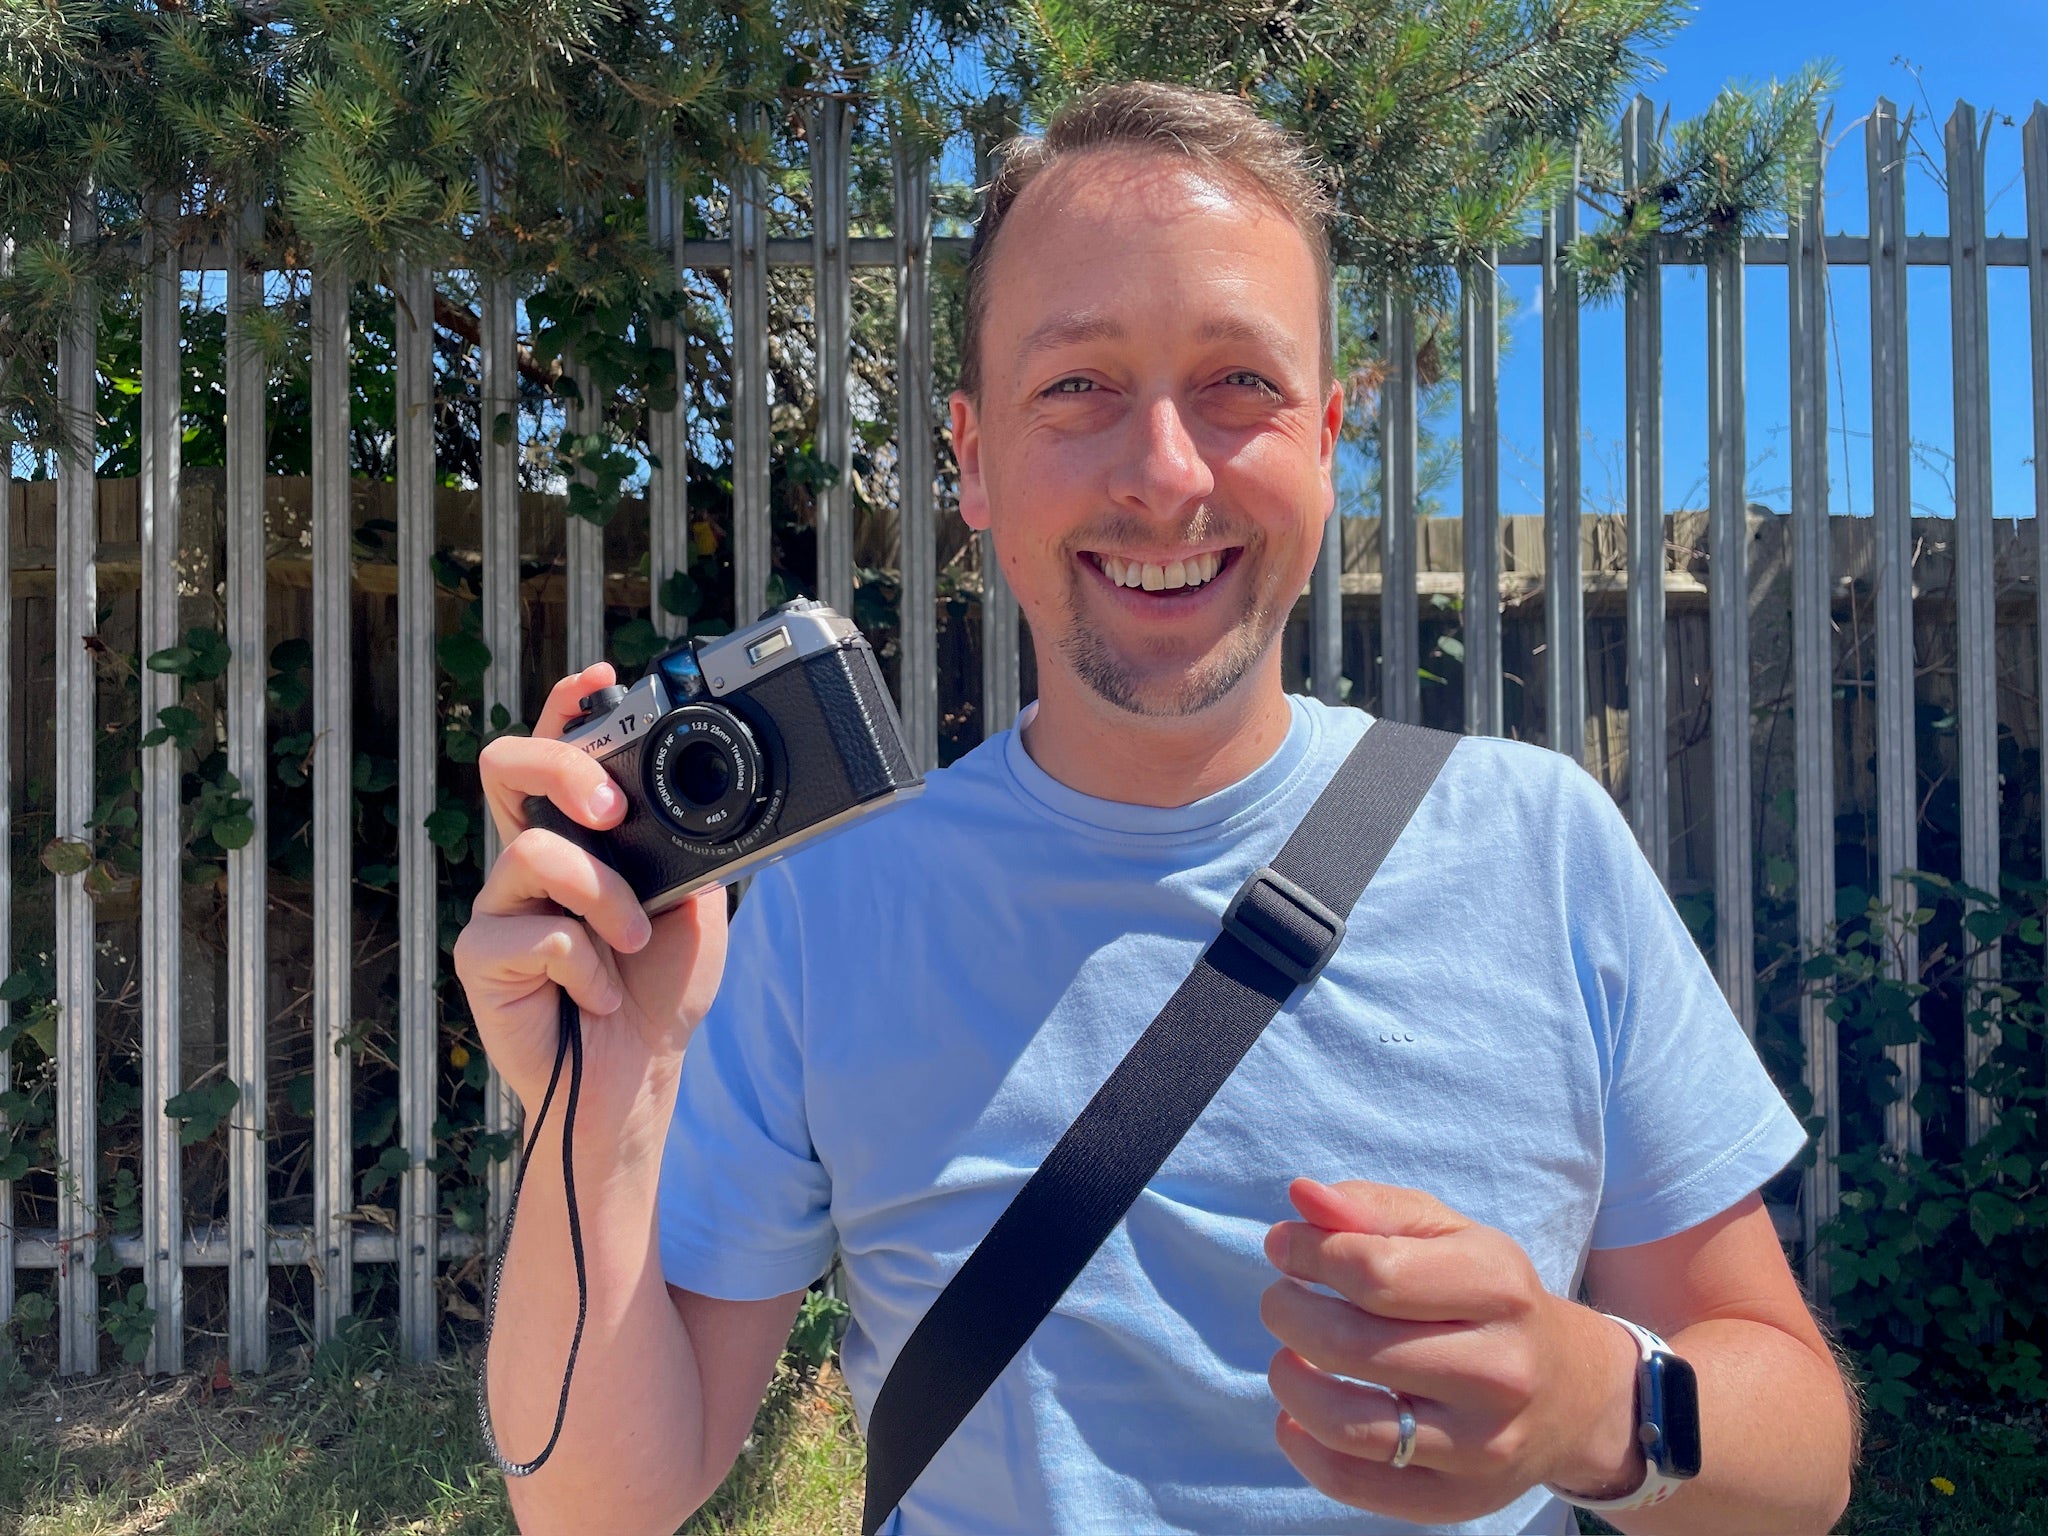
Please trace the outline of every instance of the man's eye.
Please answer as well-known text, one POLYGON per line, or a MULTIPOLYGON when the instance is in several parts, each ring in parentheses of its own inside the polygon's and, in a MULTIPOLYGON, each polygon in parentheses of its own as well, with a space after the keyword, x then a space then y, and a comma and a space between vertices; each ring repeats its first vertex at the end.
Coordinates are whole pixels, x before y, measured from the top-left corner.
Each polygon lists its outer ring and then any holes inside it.
POLYGON ((1094 381, 1079 377, 1074 377, 1060 380, 1046 390, 1046 394, 1076 394, 1094 390, 1094 381))
POLYGON ((1247 384, 1268 394, 1275 395, 1279 393, 1273 384, 1262 376, 1250 370, 1236 370, 1225 376, 1225 382, 1235 384, 1247 384))

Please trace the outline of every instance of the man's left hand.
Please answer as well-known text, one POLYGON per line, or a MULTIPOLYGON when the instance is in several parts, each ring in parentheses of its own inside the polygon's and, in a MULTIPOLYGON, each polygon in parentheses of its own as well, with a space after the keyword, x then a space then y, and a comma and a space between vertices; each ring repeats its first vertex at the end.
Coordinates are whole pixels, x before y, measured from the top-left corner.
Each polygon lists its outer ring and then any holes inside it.
POLYGON ((1641 1477, 1642 1461, 1632 1441, 1635 1349, 1623 1329, 1596 1313, 1548 1292, 1517 1242, 1416 1190, 1358 1181, 1326 1185, 1298 1178, 1289 1195, 1304 1220, 1279 1223, 1266 1236, 1266 1254, 1283 1275, 1263 1294, 1261 1319, 1282 1344, 1269 1367, 1280 1448, 1313 1486, 1345 1504, 1424 1524, 1466 1520, 1498 1510, 1540 1482, 1594 1495, 1625 1492, 1641 1477), (1389 1392, 1405 1395, 1417 1424, 1412 1460, 1393 1470, 1400 1408, 1389 1392))

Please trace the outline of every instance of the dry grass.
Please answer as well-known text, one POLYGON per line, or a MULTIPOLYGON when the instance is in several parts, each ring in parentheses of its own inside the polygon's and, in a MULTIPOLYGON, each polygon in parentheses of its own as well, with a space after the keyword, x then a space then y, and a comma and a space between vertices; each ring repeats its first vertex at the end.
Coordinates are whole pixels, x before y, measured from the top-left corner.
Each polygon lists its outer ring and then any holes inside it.
MULTIPOLYGON (((453 1364, 401 1369, 375 1348, 314 1363, 302 1356, 265 1377, 219 1391, 201 1374, 154 1380, 129 1372, 77 1384, 37 1383, 0 1407, 0 1532, 10 1536, 450 1536, 513 1536, 501 1479, 480 1462, 467 1367, 453 1364)), ((685 1528, 694 1536, 822 1536, 858 1530, 863 1456, 842 1385, 830 1370, 814 1380, 785 1369, 763 1412, 747 1451, 719 1496, 685 1528)))

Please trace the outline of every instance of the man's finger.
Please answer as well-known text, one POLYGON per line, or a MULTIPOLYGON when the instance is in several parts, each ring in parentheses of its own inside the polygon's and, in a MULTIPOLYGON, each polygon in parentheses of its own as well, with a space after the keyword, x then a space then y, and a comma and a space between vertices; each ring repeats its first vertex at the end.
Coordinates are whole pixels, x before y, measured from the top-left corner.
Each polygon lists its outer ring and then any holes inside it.
POLYGON ((619 1010, 624 996, 612 966, 579 921, 563 915, 505 916, 469 924, 458 939, 455 956, 457 971, 474 1007, 507 1006, 518 1003, 549 982, 561 987, 588 1017, 601 1017, 619 1010))
POLYGON ((535 737, 556 738, 562 735, 567 723, 581 712, 581 700, 589 694, 615 683, 617 675, 609 662, 598 662, 560 680, 552 687, 532 732, 535 737))
POLYGON ((1417 1189, 1357 1180, 1328 1184, 1300 1177, 1289 1184, 1289 1198, 1306 1221, 1331 1230, 1420 1237, 1445 1236, 1475 1224, 1433 1196, 1417 1189))
POLYGON ((527 829, 509 843, 492 868, 472 907, 478 917, 529 915, 557 909, 580 916, 612 948, 629 954, 641 950, 651 937, 651 923, 631 887, 615 870, 560 836, 540 829, 527 829))
POLYGON ((1383 1462, 1369 1461, 1331 1450, 1314 1437, 1284 1409, 1276 1416, 1275 1437, 1280 1449, 1309 1484, 1342 1504, 1425 1525, 1437 1522, 1437 1513, 1451 1503, 1452 1489, 1446 1476, 1426 1467, 1410 1466, 1396 1471, 1383 1462))
POLYGON ((1283 1278, 1262 1293, 1260 1319, 1276 1339, 1316 1368, 1422 1397, 1457 1401, 1469 1372, 1460 1365, 1472 1362, 1472 1350, 1484 1347, 1482 1334, 1445 1324, 1394 1321, 1362 1311, 1348 1302, 1283 1278))
POLYGON ((629 809, 625 796, 603 767, 587 754, 554 738, 502 736, 486 744, 478 764, 486 799, 502 844, 508 844, 529 826, 524 804, 529 795, 545 796, 574 821, 600 831, 615 826, 629 809))
POLYGON ((1474 1227, 1440 1237, 1387 1236, 1349 1231, 1334 1231, 1304 1222, 1281 1222, 1269 1230, 1264 1246, 1268 1258, 1282 1273, 1308 1284, 1328 1287, 1357 1307, 1382 1317, 1416 1321, 1485 1323, 1506 1315, 1512 1305, 1501 1293, 1497 1262, 1485 1252, 1485 1229, 1474 1227))
MULTIPOLYGON (((1289 1348, 1278 1350, 1269 1366, 1269 1383, 1280 1406, 1317 1441, 1336 1453, 1382 1464, 1390 1462, 1399 1444, 1399 1404, 1388 1391, 1339 1378, 1317 1369, 1289 1348)), ((1438 1467, 1452 1453, 1449 1437, 1437 1421, 1438 1404, 1410 1397, 1409 1406, 1417 1427, 1410 1467, 1438 1467)))

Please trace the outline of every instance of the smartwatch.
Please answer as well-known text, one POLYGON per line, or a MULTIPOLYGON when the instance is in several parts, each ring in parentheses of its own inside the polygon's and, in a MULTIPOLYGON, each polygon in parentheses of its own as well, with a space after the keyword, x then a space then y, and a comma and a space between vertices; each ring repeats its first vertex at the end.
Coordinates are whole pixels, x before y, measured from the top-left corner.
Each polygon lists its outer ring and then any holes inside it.
POLYGON ((1547 1484, 1549 1491, 1576 1507, 1596 1512, 1641 1510, 1661 1504, 1701 1470, 1701 1443, 1696 1378, 1691 1365, 1670 1350, 1662 1338, 1635 1323, 1608 1315, 1630 1334, 1638 1349, 1635 1401, 1636 1439, 1645 1456, 1645 1479, 1632 1492, 1612 1498, 1594 1499, 1547 1484))

